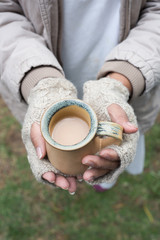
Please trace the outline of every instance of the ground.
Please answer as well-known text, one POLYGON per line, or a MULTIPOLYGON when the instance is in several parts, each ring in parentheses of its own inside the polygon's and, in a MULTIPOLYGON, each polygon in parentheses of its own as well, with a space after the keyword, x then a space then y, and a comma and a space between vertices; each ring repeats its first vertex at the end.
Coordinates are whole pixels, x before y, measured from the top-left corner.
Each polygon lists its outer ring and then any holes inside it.
POLYGON ((143 174, 139 176, 131 176, 126 173, 122 175, 114 188, 103 193, 96 193, 91 186, 82 183, 78 185, 78 190, 75 196, 70 196, 67 191, 52 188, 48 186, 36 182, 30 170, 26 155, 25 149, 21 140, 21 127, 13 117, 0 97, 0 240, 48 240, 52 239, 61 240, 88 240, 90 239, 95 240, 99 239, 104 240, 160 240, 160 134, 160 117, 158 117, 156 124, 146 136, 146 159, 145 170, 143 174))

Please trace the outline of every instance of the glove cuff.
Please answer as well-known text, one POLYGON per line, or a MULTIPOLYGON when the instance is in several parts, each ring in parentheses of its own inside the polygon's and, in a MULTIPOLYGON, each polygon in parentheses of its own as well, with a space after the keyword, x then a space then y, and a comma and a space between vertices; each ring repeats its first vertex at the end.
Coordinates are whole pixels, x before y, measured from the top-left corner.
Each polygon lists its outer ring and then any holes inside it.
POLYGON ((103 95, 104 98, 109 93, 113 93, 115 97, 120 98, 126 101, 127 102, 129 98, 129 90, 119 81, 109 77, 104 77, 106 78, 102 78, 99 80, 93 80, 87 81, 84 85, 83 92, 84 90, 84 95, 92 96, 91 95, 95 97, 100 91, 103 95), (94 92, 94 96, 93 94, 94 92))
POLYGON ((48 78, 64 78, 64 76, 61 71, 53 67, 47 66, 40 67, 34 68, 28 72, 22 81, 21 86, 21 93, 25 101, 28 103, 28 99, 31 89, 35 87, 37 83, 43 79, 48 78))
POLYGON ((29 104, 35 99, 39 98, 40 100, 47 95, 46 102, 49 102, 48 95, 51 95, 52 99, 54 99, 54 102, 59 101, 62 99, 69 98, 77 98, 77 91, 75 87, 69 80, 62 78, 46 78, 39 81, 39 82, 31 91, 28 100, 29 104))

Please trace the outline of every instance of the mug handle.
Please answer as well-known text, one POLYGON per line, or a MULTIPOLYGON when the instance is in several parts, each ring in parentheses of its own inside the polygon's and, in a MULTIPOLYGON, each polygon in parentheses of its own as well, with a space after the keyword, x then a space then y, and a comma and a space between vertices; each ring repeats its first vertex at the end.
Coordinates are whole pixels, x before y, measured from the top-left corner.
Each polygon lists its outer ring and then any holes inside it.
POLYGON ((95 147, 97 152, 98 152, 102 149, 110 145, 120 145, 122 141, 122 139, 123 127, 118 124, 111 122, 104 121, 100 121, 98 124, 97 131, 95 139, 95 147))

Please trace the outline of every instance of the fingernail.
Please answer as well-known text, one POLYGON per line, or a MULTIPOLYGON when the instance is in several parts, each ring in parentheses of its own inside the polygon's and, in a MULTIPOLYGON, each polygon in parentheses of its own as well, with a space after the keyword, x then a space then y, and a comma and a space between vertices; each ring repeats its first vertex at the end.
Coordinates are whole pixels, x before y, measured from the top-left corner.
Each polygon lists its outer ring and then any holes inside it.
POLYGON ((75 192, 69 192, 70 195, 75 195, 75 192))
POLYGON ((37 155, 40 160, 42 157, 42 152, 40 147, 37 147, 36 150, 37 155))
POLYGON ((129 127, 133 127, 137 129, 137 127, 131 123, 129 122, 126 123, 129 127))
POLYGON ((52 184, 56 182, 55 181, 51 181, 52 184))
POLYGON ((81 174, 77 176, 77 180, 78 182, 82 182, 83 180, 83 176, 81 174))
POLYGON ((78 182, 82 182, 84 180, 82 179, 78 179, 78 182))
POLYGON ((66 187, 62 187, 63 190, 68 190, 70 188, 66 187))
POLYGON ((91 177, 85 180, 90 181, 92 182, 94 179, 94 177, 91 177))

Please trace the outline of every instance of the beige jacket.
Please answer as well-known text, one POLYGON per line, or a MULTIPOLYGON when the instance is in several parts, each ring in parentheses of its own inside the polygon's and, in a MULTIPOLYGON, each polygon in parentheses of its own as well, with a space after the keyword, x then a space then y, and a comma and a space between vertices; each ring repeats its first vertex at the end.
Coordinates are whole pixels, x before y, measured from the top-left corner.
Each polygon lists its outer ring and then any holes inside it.
MULTIPOLYGON (((27 100, 29 94, 32 87, 41 79, 47 77, 57 77, 64 76, 63 69, 61 63, 60 54, 62 27, 62 21, 61 0, 2 0, 0 3, 0 71, 1 76, 0 81, 0 93, 16 118, 22 123, 25 113, 27 109, 27 105, 23 99, 20 90, 22 90, 23 97, 27 100)), ((160 0, 154 0, 150 1, 142 0, 121 0, 120 27, 119 43, 106 58, 106 61, 98 74, 98 78, 105 76, 107 73, 112 71, 121 73, 130 79, 133 89, 132 104, 135 110, 140 126, 141 131, 145 132, 153 124, 159 110, 160 91, 160 0)))

